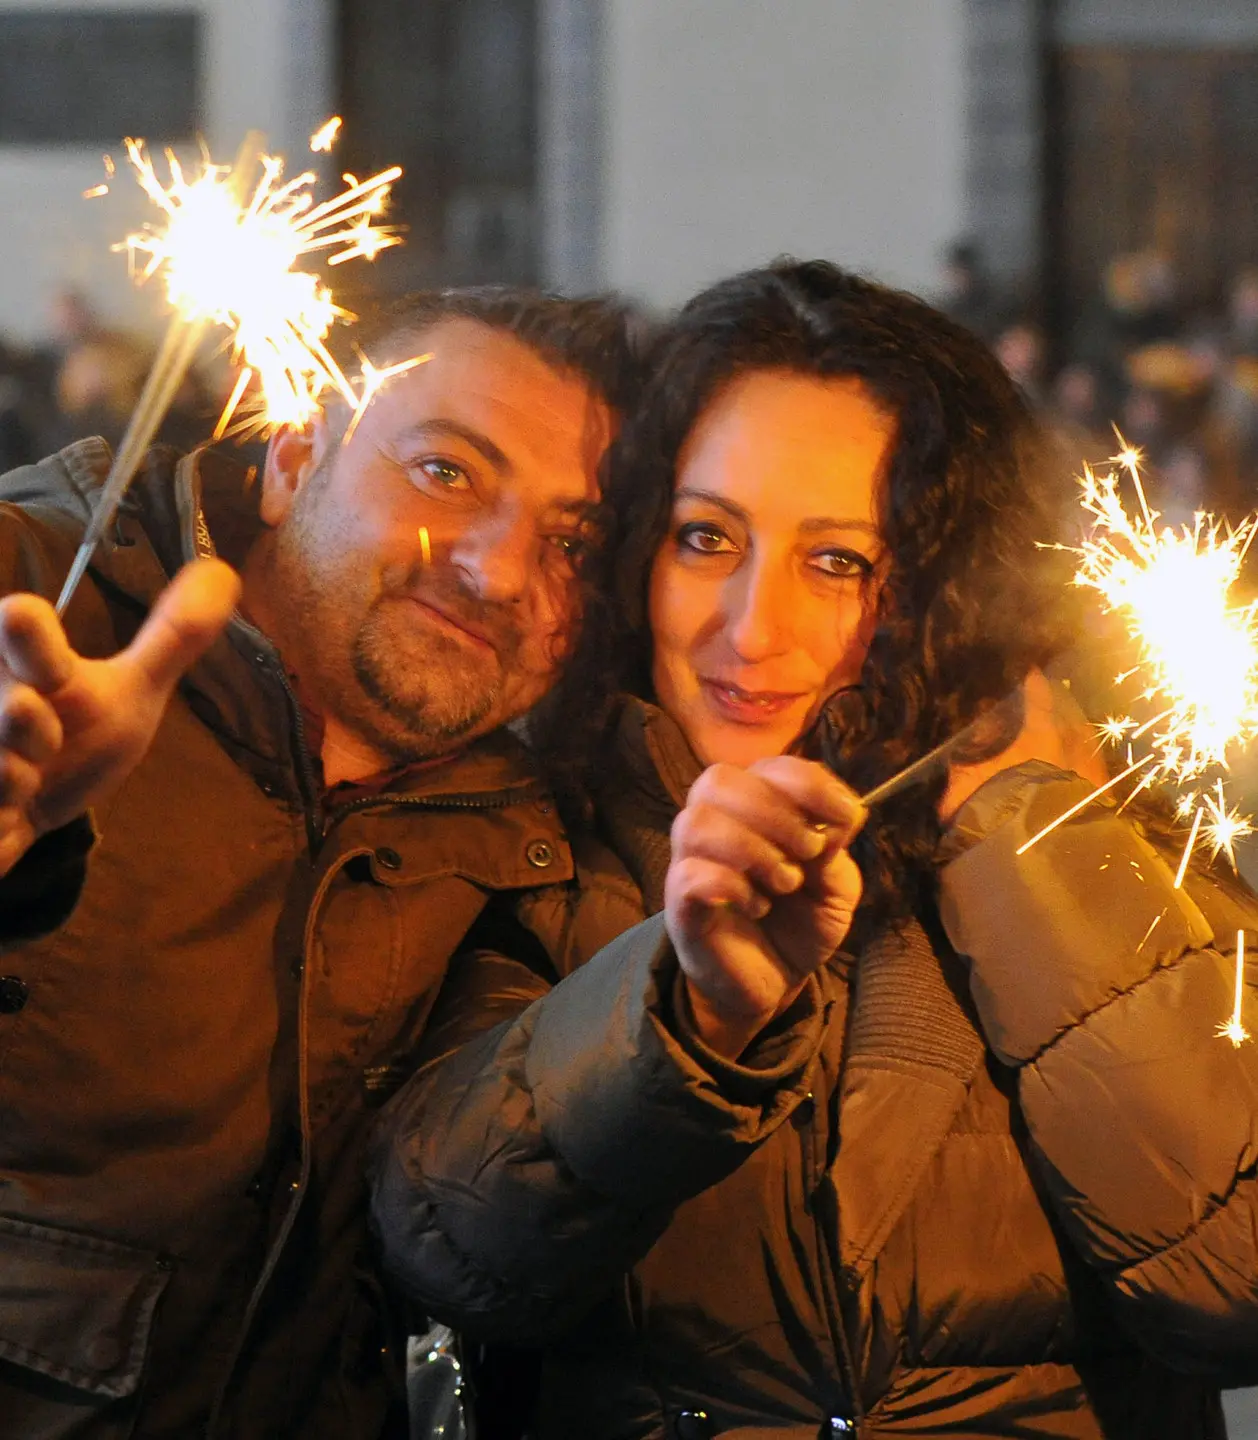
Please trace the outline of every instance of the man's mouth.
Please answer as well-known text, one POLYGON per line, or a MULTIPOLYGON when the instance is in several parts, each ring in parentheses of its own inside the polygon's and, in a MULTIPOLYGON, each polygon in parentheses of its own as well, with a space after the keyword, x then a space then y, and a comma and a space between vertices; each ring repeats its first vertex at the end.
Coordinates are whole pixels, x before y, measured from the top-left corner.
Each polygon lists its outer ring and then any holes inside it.
POLYGON ((456 631, 497 656, 500 646, 485 627, 426 598, 410 595, 401 597, 438 621, 443 627, 456 631))

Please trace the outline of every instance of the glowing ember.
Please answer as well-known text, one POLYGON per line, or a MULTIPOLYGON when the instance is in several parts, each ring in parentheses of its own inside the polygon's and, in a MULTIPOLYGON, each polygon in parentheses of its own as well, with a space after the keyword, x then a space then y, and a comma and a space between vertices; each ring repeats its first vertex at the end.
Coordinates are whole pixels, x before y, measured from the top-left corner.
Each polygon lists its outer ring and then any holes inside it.
POLYGON ((343 122, 341 116, 333 116, 311 136, 309 144, 310 150, 315 153, 329 153, 332 149, 343 122))

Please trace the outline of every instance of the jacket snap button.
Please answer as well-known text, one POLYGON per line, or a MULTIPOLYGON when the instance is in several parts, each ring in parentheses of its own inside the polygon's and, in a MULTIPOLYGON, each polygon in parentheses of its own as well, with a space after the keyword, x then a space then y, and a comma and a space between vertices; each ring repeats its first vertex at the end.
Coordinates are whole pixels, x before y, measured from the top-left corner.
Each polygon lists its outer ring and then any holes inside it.
POLYGON ((710 1440, 715 1433, 707 1412, 700 1410, 685 1410, 676 1415, 674 1425, 676 1440, 710 1440))
POLYGON ((389 870, 398 870, 402 864, 402 858, 397 850, 387 846, 376 849, 375 854, 375 859, 380 866, 389 870))
POLYGON ((543 840, 535 840, 526 845, 526 857, 529 863, 536 868, 545 868, 551 865, 555 858, 553 849, 549 843, 543 840))
POLYGON ((25 982, 16 976, 0 976, 0 1013, 13 1014, 20 1012, 28 1001, 29 989, 25 982))

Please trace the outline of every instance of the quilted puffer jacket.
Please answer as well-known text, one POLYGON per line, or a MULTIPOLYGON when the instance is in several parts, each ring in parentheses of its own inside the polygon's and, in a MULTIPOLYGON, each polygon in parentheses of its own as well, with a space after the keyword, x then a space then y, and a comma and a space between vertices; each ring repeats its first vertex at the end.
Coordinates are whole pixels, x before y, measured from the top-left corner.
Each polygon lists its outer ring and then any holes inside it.
POLYGON ((545 1440, 934 1436, 1221 1437, 1220 1386, 1258 1379, 1258 1045, 1233 1046, 1215 1032, 1231 1010, 1237 931, 1258 938, 1258 901, 1239 885, 1193 869, 1177 890, 1170 856, 1135 821, 1098 801, 1019 857, 1018 846, 1087 792, 1079 778, 1038 763, 1002 773, 971 798, 950 833, 935 906, 918 921, 830 964, 791 1012, 733 1065, 707 1051, 676 1002, 677 967, 658 918, 634 929, 554 989, 493 953, 463 958, 447 983, 436 1040, 444 1049, 393 1101, 377 1140, 374 1215, 394 1277, 411 1297, 473 1335, 544 1347, 541 1389, 529 1434, 545 1440))

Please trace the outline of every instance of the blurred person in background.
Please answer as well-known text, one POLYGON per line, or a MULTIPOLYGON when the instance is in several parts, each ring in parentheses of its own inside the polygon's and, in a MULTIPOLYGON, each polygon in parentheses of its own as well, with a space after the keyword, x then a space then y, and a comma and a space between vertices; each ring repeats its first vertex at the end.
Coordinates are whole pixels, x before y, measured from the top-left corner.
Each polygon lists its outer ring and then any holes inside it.
POLYGON ((1045 347, 1043 334, 1039 326, 1026 319, 1018 319, 1002 327, 992 342, 992 349, 1010 377, 1032 404, 1038 407, 1045 405, 1044 380, 1045 347))
POLYGON ((942 311, 984 339, 990 340, 995 330, 997 301, 983 259, 981 248, 975 241, 962 239, 947 246, 943 256, 941 284, 937 302, 942 311))

